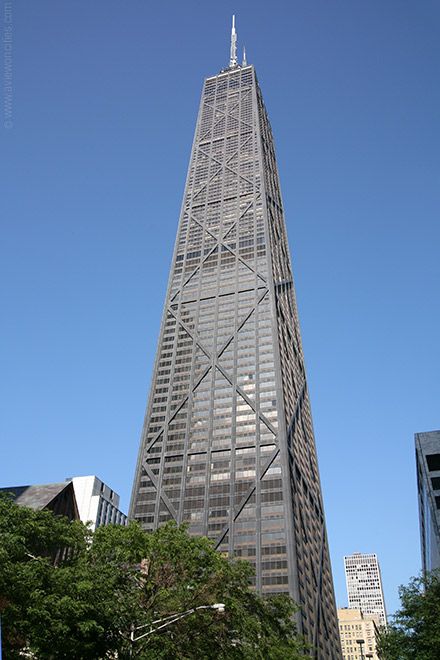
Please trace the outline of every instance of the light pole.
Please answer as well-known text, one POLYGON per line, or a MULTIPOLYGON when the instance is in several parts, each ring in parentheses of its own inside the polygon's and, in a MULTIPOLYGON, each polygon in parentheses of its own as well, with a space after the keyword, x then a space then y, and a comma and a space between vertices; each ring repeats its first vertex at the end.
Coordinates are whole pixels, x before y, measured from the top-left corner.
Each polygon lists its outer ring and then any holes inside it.
POLYGON ((361 660, 364 660, 363 648, 362 648, 365 641, 362 639, 357 639, 356 642, 359 646, 360 648, 360 652, 361 660))
POLYGON ((213 610, 219 613, 223 613, 225 610, 225 603, 216 603, 212 605, 201 605, 179 613, 175 613, 163 618, 152 621, 151 623, 143 624, 139 626, 132 625, 130 635, 131 646, 130 651, 130 656, 132 656, 132 651, 134 643, 176 622, 181 619, 194 613, 197 611, 209 609, 213 610), (149 630, 135 637, 137 631, 141 630, 149 626, 149 630))

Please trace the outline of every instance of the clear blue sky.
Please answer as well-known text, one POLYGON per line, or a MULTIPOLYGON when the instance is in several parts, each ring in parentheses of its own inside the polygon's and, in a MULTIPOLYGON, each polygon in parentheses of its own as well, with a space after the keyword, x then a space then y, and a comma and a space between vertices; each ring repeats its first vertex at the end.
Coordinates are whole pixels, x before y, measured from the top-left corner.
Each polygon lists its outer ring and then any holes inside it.
POLYGON ((1 128, 2 152, 1 309, 1 485, 52 482, 72 475, 97 474, 122 495, 122 508, 127 509, 189 154, 203 77, 217 73, 228 61, 230 18, 236 12, 239 44, 246 44, 249 59, 256 67, 274 130, 286 212, 314 418, 338 604, 346 604, 342 556, 353 551, 377 552, 381 563, 388 609, 397 607, 397 586, 419 571, 420 561, 413 432, 439 428, 440 132, 439 56, 440 6, 437 0, 323 0, 150 3, 143 0, 13 1, 13 129, 1 128))

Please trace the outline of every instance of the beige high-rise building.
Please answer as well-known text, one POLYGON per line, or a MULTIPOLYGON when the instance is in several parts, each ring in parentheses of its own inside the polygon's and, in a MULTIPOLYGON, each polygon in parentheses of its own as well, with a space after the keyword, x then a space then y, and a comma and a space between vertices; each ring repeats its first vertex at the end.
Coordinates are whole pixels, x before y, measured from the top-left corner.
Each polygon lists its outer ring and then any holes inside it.
POLYGON ((363 614, 359 609, 339 608, 337 612, 338 616, 339 630, 342 649, 343 660, 379 660, 376 650, 378 629, 380 625, 379 616, 363 614))

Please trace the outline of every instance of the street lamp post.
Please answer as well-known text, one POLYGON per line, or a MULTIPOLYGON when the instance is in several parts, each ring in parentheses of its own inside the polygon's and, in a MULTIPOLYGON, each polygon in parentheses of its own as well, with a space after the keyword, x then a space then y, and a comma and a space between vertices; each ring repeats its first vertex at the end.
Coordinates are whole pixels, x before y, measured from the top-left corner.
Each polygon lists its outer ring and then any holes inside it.
POLYGON ((132 656, 132 651, 134 643, 184 618, 198 611, 210 609, 222 614, 225 610, 225 604, 221 603, 216 603, 212 605, 201 605, 179 613, 175 613, 166 617, 152 621, 151 623, 143 624, 139 626, 132 625, 130 635, 131 646, 130 651, 130 656, 132 656), (149 630, 137 636, 135 632, 146 628, 149 627, 149 630))
POLYGON ((363 648, 362 648, 364 643, 365 643, 364 639, 357 639, 356 642, 359 646, 360 648, 360 652, 361 660, 364 660, 363 648))

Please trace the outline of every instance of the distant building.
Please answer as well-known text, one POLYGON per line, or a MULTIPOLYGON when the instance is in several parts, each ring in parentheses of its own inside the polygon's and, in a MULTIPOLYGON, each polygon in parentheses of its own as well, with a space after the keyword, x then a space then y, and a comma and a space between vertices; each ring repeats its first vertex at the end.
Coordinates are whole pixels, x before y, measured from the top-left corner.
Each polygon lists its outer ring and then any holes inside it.
POLYGON ((352 555, 344 557, 345 571, 348 597, 349 609, 360 609, 363 615, 367 615, 371 614, 378 615, 380 624, 386 625, 386 611, 379 564, 376 554, 369 554, 355 553, 352 555))
POLYGON ((80 520, 85 523, 90 522, 92 531, 101 525, 114 524, 127 525, 127 516, 119 510, 119 495, 94 475, 70 478, 61 483, 39 485, 19 486, 0 488, 0 492, 10 493, 15 502, 19 505, 29 507, 37 510, 48 509, 59 515, 63 515, 72 520, 80 520))
POLYGON ((127 516, 119 510, 119 495, 103 482, 92 474, 91 476, 75 477, 71 479, 75 493, 80 518, 84 523, 91 522, 91 528, 93 531, 100 526, 110 524, 116 524, 127 525, 127 516))
MULTIPOLYGON (((16 504, 23 507, 27 507, 38 511, 45 510, 51 510, 55 515, 66 516, 70 521, 79 520, 79 514, 74 491, 73 484, 71 483, 62 482, 49 484, 20 486, 0 488, 0 492, 10 495, 16 504)), ((61 546, 52 550, 50 557, 55 565, 71 554, 69 548, 61 546)))
POLYGON ((363 614, 359 609, 340 608, 337 610, 343 660, 380 660, 376 650, 378 630, 380 625, 379 616, 363 614))
POLYGON ((37 510, 51 510, 54 514, 66 516, 70 520, 78 520, 80 517, 75 497, 74 489, 72 483, 61 482, 41 485, 32 485, 8 487, 0 488, 0 492, 10 494, 12 498, 18 505, 28 507, 37 510))
POLYGON ((440 568, 440 430, 415 434, 415 439, 419 512, 422 561, 422 567, 424 572, 440 568))

